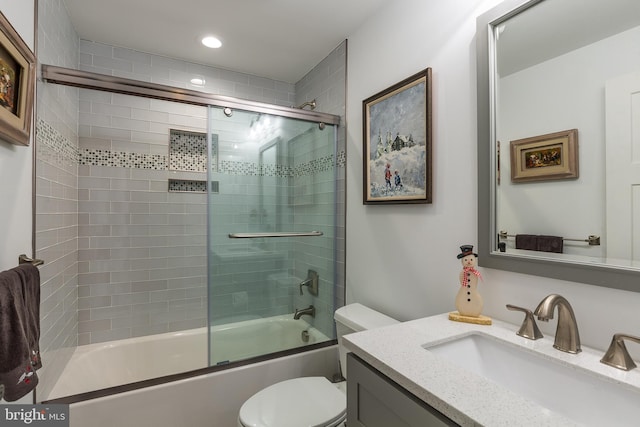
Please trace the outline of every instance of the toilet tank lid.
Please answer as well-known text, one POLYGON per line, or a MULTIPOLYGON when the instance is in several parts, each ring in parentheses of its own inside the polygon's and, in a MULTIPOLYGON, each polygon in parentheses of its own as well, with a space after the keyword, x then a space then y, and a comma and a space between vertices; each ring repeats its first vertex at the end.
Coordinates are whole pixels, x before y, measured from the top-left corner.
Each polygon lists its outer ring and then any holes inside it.
POLYGON ((344 306, 336 310, 334 315, 334 319, 339 322, 356 331, 361 331, 394 324, 399 323, 398 321, 386 315, 365 306, 359 303, 352 303, 344 306))

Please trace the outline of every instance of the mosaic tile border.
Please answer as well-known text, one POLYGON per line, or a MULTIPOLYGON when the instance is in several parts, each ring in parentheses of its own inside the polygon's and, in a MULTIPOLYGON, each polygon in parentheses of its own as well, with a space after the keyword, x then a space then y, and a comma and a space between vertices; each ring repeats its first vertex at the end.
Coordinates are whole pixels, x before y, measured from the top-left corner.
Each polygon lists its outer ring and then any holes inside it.
MULTIPOLYGON (((297 177, 316 174, 328 171, 335 167, 346 167, 346 157, 342 151, 335 162, 334 156, 330 155, 294 166, 274 165, 260 165, 258 163, 221 160, 217 172, 232 175, 257 176, 284 177, 297 177)), ((102 150, 80 149, 78 155, 78 164, 83 165, 121 167, 160 170, 170 169, 168 165, 169 157, 164 155, 156 155, 102 150)), ((206 172, 204 167, 198 166, 197 169, 188 171, 206 172)))
POLYGON ((261 165, 257 163, 236 161, 221 160, 220 165, 220 172, 226 174, 231 175, 254 176, 264 176, 284 178, 295 176, 293 174, 293 169, 289 166, 267 164, 269 165, 261 165))
POLYGON ((335 167, 345 167, 346 163, 345 151, 341 151, 338 155, 338 161, 334 161, 333 153, 324 157, 299 164, 293 167, 281 165, 261 165, 250 162, 242 162, 221 160, 219 172, 232 175, 258 176, 281 177, 299 177, 316 174, 332 170, 335 167))
MULTIPOLYGON (((79 165, 120 167, 127 168, 158 170, 170 170, 170 155, 150 154, 78 148, 46 121, 39 119, 37 123, 36 141, 39 149, 48 148, 56 157, 56 161, 70 161, 79 165)), ((276 165, 259 165, 258 163, 221 160, 219 165, 213 165, 214 171, 217 167, 218 173, 233 175, 281 177, 299 177, 328 171, 335 167, 342 168, 346 167, 346 151, 337 152, 337 160, 333 154, 294 166, 276 165)), ((175 160, 178 165, 188 164, 193 168, 187 171, 206 172, 205 168, 201 165, 206 161, 206 157, 202 158, 198 155, 193 157, 193 151, 186 148, 185 144, 178 144, 174 153, 179 157, 175 160)), ((194 132, 180 131, 180 132, 194 134, 194 132)), ((44 151, 37 154, 45 155, 44 151)))
POLYGON ((295 166, 294 171, 294 176, 297 177, 316 174, 332 170, 336 165, 333 154, 326 156, 303 163, 295 166))
POLYGON ((36 141, 38 149, 48 147, 62 159, 78 162, 78 148, 67 138, 59 132, 51 125, 42 119, 38 119, 36 126, 36 141))
POLYGON ((337 153, 337 156, 336 167, 341 168, 347 167, 346 166, 346 151, 342 150, 337 153))
POLYGON ((103 150, 81 149, 79 152, 79 158, 78 162, 80 165, 99 166, 105 166, 129 168, 159 170, 167 170, 167 155, 135 153, 103 150))

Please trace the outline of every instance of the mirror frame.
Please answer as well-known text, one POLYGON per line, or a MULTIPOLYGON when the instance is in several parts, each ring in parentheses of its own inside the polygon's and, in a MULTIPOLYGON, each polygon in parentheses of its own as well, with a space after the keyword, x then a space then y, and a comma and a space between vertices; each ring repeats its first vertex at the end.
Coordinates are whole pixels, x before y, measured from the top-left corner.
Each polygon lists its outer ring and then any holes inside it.
POLYGON ((495 181, 496 183, 496 163, 494 147, 496 102, 494 89, 496 85, 495 76, 495 47, 493 41, 493 28, 513 16, 539 3, 544 0, 506 0, 477 18, 476 38, 477 72, 477 123, 478 141, 477 145, 478 189, 478 262, 480 266, 490 268, 525 274, 588 284, 634 292, 640 292, 640 270, 598 263, 568 261, 514 254, 497 253, 497 232, 494 215, 496 208, 495 181))

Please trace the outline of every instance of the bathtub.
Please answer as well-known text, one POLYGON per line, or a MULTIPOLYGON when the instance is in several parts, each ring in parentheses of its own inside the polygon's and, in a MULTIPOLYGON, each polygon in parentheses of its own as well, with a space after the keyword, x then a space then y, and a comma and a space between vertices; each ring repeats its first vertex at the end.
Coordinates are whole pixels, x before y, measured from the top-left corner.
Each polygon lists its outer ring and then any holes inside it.
POLYGON ((237 418, 240 407, 250 396, 274 383, 302 376, 323 376, 330 378, 338 372, 338 353, 337 344, 316 349, 231 368, 180 380, 74 403, 70 404, 70 427, 104 427, 125 426, 148 427, 168 426, 195 427, 237 427, 237 418))
MULTIPOLYGON (((109 342, 78 346, 46 400, 53 399, 164 376, 195 370, 209 366, 207 358, 207 327, 192 330, 152 335, 109 342)), ((331 339, 310 325, 304 319, 294 320, 291 314, 243 321, 211 327, 212 350, 211 365, 219 365, 252 357, 326 341, 331 339)))

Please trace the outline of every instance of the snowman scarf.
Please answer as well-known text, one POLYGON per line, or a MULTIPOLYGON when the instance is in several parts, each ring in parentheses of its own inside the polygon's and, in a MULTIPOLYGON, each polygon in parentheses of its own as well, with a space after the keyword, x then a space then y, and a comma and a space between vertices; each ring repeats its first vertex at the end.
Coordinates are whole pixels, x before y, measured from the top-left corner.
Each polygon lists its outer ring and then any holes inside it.
POLYGON ((462 286, 465 287, 468 285, 469 278, 469 273, 473 274, 479 278, 482 281, 482 277, 480 272, 474 268, 472 267, 466 267, 464 268, 463 269, 463 273, 462 286))

